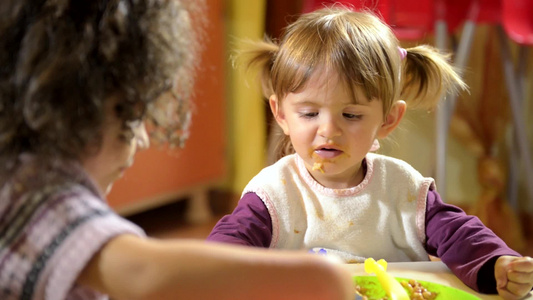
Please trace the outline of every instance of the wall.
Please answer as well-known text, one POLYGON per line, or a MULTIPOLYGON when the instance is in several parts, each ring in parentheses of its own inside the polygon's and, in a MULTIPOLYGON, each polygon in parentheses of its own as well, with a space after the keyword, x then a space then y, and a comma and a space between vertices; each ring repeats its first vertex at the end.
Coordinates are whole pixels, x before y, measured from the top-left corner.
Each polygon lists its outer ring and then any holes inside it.
POLYGON ((205 192, 211 187, 218 185, 226 179, 227 173, 227 123, 226 118, 227 108, 225 79, 226 57, 225 48, 226 44, 225 25, 225 0, 207 0, 207 25, 205 37, 205 49, 202 54, 202 62, 197 78, 194 97, 193 101, 195 105, 192 118, 191 133, 184 149, 171 149, 154 146, 137 154, 135 164, 125 173, 124 177, 116 182, 108 198, 110 205, 122 214, 129 214, 156 206, 185 197, 205 192))

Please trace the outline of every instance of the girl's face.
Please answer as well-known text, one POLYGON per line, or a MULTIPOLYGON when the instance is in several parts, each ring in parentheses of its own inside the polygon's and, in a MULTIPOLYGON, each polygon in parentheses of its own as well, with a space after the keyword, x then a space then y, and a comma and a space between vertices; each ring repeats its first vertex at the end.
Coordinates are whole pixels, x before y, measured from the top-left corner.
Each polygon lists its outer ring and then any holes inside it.
POLYGON ((355 91, 356 103, 354 102, 351 91, 334 73, 317 71, 310 79, 302 90, 296 93, 290 93, 280 102, 276 96, 271 96, 270 103, 274 116, 286 135, 289 135, 293 146, 297 154, 302 158, 309 173, 322 185, 329 188, 347 188, 355 186, 363 180, 365 171, 361 168, 363 159, 371 147, 375 139, 385 138, 397 125, 405 110, 405 104, 402 100, 394 104, 388 116, 384 119, 382 102, 376 99, 369 101, 358 87, 355 91))
POLYGON ((97 184, 102 193, 107 194, 111 189, 113 182, 123 176, 126 169, 132 166, 135 154, 138 150, 145 149, 149 146, 149 140, 144 123, 140 121, 133 122, 128 125, 131 129, 124 129, 120 121, 112 110, 109 110, 107 119, 104 128, 102 143, 100 150, 96 155, 90 156, 83 160, 82 163, 85 169, 97 184))

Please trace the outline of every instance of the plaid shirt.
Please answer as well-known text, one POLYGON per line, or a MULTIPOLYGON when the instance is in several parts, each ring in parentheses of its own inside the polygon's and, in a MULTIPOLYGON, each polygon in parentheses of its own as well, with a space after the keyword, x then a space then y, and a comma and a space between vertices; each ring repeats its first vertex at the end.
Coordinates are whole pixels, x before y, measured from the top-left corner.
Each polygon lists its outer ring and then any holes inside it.
POLYGON ((42 161, 29 154, 21 154, 16 162, 10 174, 1 175, 0 185, 0 299, 48 299, 52 300, 69 299, 108 299, 105 295, 75 284, 77 277, 91 258, 108 241, 116 235, 128 233, 144 236, 144 232, 140 228, 117 215, 106 203, 103 196, 79 164, 74 162, 42 161))

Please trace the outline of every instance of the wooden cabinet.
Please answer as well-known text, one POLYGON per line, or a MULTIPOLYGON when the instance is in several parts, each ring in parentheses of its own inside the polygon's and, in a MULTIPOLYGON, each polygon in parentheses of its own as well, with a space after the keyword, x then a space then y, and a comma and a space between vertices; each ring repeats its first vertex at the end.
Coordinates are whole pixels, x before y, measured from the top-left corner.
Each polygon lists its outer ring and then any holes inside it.
POLYGON ((188 217, 189 221, 200 222, 209 218, 208 200, 207 193, 210 188, 223 181, 227 172, 226 154, 227 140, 226 124, 225 73, 226 57, 225 50, 224 9, 223 0, 207 0, 207 25, 202 56, 202 63, 197 75, 194 100, 194 108, 191 127, 191 134, 184 149, 173 149, 152 147, 137 154, 134 165, 115 183, 111 192, 108 196, 108 200, 111 206, 122 215, 127 215, 151 208, 186 197, 190 199, 188 217))

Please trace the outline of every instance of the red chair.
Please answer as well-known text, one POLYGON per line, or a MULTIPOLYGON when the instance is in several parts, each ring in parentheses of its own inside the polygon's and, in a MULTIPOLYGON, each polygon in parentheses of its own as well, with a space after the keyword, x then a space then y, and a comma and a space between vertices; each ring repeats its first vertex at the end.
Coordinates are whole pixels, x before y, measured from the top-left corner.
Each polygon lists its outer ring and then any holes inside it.
POLYGON ((435 2, 439 2, 442 4, 438 7, 441 11, 437 15, 445 20, 447 24, 449 32, 454 32, 464 24, 468 20, 475 22, 477 24, 499 24, 501 20, 502 0, 438 0, 435 2))
POLYGON ((358 10, 365 9, 372 11, 382 18, 382 20, 390 26, 399 40, 418 40, 422 39, 428 34, 432 32, 434 24, 434 17, 433 0, 377 0, 373 1, 365 0, 308 0, 304 1, 303 8, 304 13, 312 11, 328 5, 338 4, 358 10))
POLYGON ((526 78, 526 69, 529 49, 533 44, 533 1, 529 0, 503 0, 502 11, 502 23, 504 29, 500 31, 500 38, 506 83, 508 88, 513 116, 514 142, 511 146, 510 157, 509 183, 508 198, 512 205, 517 209, 517 183, 519 179, 519 169, 522 165, 525 171, 525 180, 530 203, 533 202, 533 165, 527 133, 527 126, 522 113, 523 107, 522 103, 527 99, 524 96, 525 87, 522 85, 526 78), (509 38, 519 45, 519 51, 517 64, 513 63, 510 47, 507 38, 509 38), (522 158, 522 164, 518 162, 517 157, 522 158))
POLYGON ((376 13, 381 16, 384 20, 388 18, 388 16, 382 14, 384 13, 387 14, 386 5, 389 0, 377 0, 373 1, 363 0, 303 0, 302 12, 306 13, 328 6, 335 5, 339 4, 356 10, 364 9, 368 9, 376 13))
POLYGON ((523 45, 533 45, 533 1, 529 0, 503 0, 502 16, 504 29, 509 37, 516 42, 523 45))
POLYGON ((435 21, 435 17, 434 0, 389 0, 390 2, 387 8, 389 11, 388 15, 391 16, 386 21, 392 28, 399 40, 421 40, 434 31, 435 21))
MULTIPOLYGON (((475 28, 477 24, 499 24, 501 20, 501 0, 435 0, 435 16, 436 21, 435 30, 435 42, 437 47, 441 49, 448 49, 447 41, 450 33, 454 34, 460 29, 462 29, 459 42, 453 50, 454 54, 454 65, 460 69, 465 67, 470 54, 471 46, 474 38, 475 28)), ((436 148, 435 179, 438 186, 442 187, 441 190, 444 194, 446 183, 446 167, 447 139, 451 118, 455 109, 455 105, 457 98, 457 94, 447 96, 448 101, 444 102, 437 110, 436 117, 436 148)))

